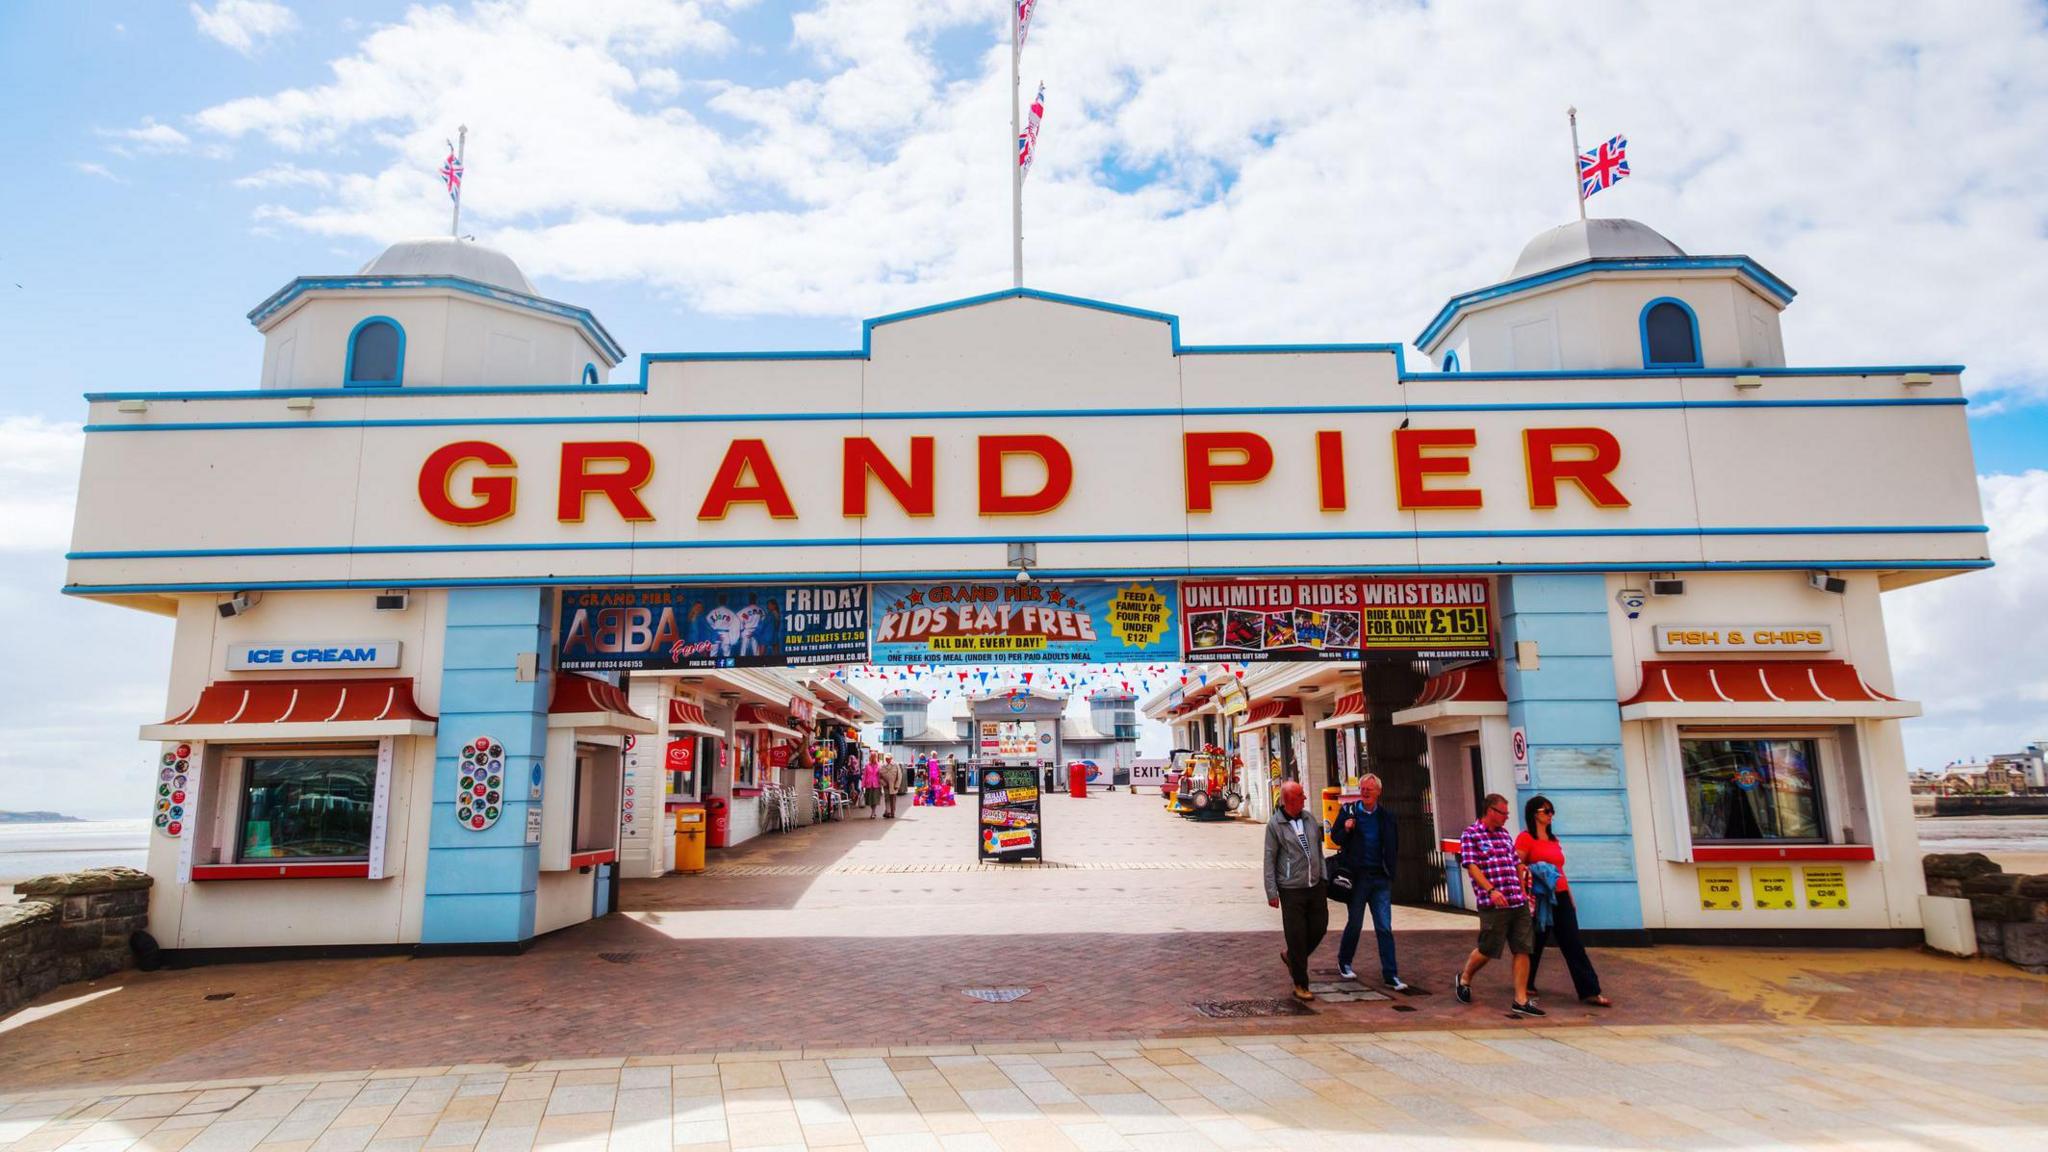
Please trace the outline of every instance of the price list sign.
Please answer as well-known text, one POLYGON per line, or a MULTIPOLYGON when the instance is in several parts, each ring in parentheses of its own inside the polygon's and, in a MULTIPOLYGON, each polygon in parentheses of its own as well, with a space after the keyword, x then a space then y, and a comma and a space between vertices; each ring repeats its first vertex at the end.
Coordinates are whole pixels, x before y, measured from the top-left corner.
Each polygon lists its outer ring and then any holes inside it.
POLYGON ((1041 805, 1038 770, 1033 767, 1009 767, 983 763, 975 768, 980 784, 977 835, 978 859, 1004 861, 1028 859, 1043 860, 1041 805))

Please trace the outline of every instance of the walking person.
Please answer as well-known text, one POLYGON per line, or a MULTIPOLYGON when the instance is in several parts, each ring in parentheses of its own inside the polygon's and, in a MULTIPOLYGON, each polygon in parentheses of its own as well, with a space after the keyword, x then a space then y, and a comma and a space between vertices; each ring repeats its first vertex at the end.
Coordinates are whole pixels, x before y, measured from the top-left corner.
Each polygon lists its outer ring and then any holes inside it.
POLYGON ((1582 1003, 1603 1008, 1612 1006, 1612 1001, 1602 994, 1599 979, 1580 938, 1578 918, 1565 870, 1565 853, 1555 833, 1553 803, 1539 793, 1526 802, 1524 829, 1515 840, 1516 855, 1530 871, 1536 908, 1534 944, 1529 963, 1528 987, 1533 999, 1540 962, 1548 942, 1554 938, 1565 959, 1576 995, 1582 1003))
POLYGON ((878 755, 870 753, 866 758, 863 766, 861 780, 862 797, 870 820, 878 818, 881 811, 881 775, 878 755))
POLYGON ((1544 1016, 1543 1010, 1531 1002, 1528 992, 1530 957, 1534 950, 1534 927, 1528 900, 1527 870, 1515 852, 1514 841, 1504 829, 1511 810, 1507 799, 1491 792, 1483 800, 1481 817, 1462 832, 1460 843, 1461 862, 1479 902, 1480 929, 1477 943, 1455 980, 1455 994, 1460 1003, 1472 1003, 1471 980, 1490 960, 1499 958, 1504 947, 1512 953, 1513 998, 1510 1008, 1520 1016, 1544 1016))
POLYGON ((1409 988, 1399 977, 1392 923, 1391 895, 1399 844, 1398 825, 1391 811, 1378 803, 1384 786, 1375 774, 1367 774, 1359 781, 1359 800, 1340 808, 1333 837, 1339 847, 1339 859, 1354 880, 1347 906, 1348 915, 1338 950, 1338 972, 1344 979, 1357 979, 1352 962, 1357 953, 1364 922, 1369 911, 1374 933, 1383 985, 1400 992, 1409 988))
POLYGON ((891 755, 883 760, 880 771, 880 780, 883 794, 884 808, 883 814, 886 819, 894 819, 896 815, 897 796, 902 786, 902 772, 891 755))
POLYGON ((1264 882, 1270 906, 1281 909, 1285 947, 1282 956, 1294 985, 1293 995, 1302 1002, 1315 999, 1309 987, 1308 960, 1328 932, 1328 901, 1324 890, 1323 827, 1320 819, 1307 809, 1305 792, 1299 781, 1289 779, 1280 788, 1280 803, 1267 825, 1264 843, 1264 882))

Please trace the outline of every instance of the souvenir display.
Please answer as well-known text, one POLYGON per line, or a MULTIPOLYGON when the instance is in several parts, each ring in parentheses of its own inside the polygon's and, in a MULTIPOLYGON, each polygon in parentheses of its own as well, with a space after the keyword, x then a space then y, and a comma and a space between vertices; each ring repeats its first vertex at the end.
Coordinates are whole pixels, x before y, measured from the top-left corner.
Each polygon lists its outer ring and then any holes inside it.
POLYGON ((461 753, 456 795, 458 821, 471 831, 482 831, 494 825, 502 814, 504 799, 504 748, 500 742, 489 736, 479 736, 464 745, 461 753))
POLYGON ((166 746, 160 762, 153 826, 161 833, 172 838, 181 836, 186 826, 191 775, 194 770, 195 746, 187 743, 166 746))

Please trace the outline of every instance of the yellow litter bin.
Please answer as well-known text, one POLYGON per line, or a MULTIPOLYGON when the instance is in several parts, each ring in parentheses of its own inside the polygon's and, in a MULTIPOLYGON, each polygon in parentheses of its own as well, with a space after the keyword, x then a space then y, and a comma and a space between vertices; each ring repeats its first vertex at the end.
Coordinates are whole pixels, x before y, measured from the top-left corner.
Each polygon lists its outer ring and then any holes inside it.
POLYGON ((702 805, 681 805, 675 808, 675 869, 678 873, 693 874, 704 872, 706 865, 706 814, 702 805))
POLYGON ((1342 790, 1338 787, 1332 786, 1322 789, 1321 796, 1322 817, 1325 830, 1325 847, 1334 851, 1337 847, 1335 839, 1335 826, 1337 815, 1342 803, 1342 790))

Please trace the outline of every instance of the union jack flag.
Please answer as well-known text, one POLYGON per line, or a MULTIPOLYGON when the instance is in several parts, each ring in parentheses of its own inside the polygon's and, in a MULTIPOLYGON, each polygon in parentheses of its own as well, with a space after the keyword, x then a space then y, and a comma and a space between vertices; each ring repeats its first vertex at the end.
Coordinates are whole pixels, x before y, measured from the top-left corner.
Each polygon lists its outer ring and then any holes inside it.
POLYGON ((1037 0, 1017 0, 1018 44, 1020 50, 1028 36, 1028 28, 1037 0))
POLYGON ((1578 172, 1580 180, 1580 195, 1583 200, 1630 175, 1630 170, 1626 155, 1627 141, 1625 135, 1618 135, 1594 149, 1578 156, 1578 172))
POLYGON ((463 165, 451 144, 450 151, 440 171, 451 199, 459 199, 459 194, 463 172, 463 165))
POLYGON ((1037 140, 1044 108, 1044 86, 1042 82, 1029 108, 1028 120, 1018 139, 1018 162, 1023 173, 1028 174, 1034 159, 1037 140))

